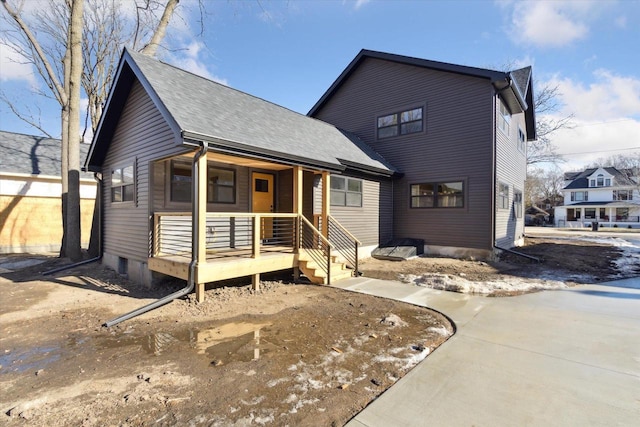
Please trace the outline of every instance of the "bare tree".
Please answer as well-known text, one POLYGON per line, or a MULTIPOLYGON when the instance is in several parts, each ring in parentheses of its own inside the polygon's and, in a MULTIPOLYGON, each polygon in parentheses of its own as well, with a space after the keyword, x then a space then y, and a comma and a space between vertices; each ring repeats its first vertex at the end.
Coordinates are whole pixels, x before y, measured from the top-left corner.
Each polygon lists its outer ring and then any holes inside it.
POLYGON ((557 148, 553 145, 552 138, 553 134, 562 129, 569 129, 573 128, 573 114, 568 115, 560 118, 553 118, 551 114, 559 111, 560 107, 557 100, 560 94, 559 87, 546 84, 538 87, 534 94, 534 109, 536 116, 536 127, 537 139, 529 143, 527 149, 527 165, 532 165, 546 163, 557 164, 563 160, 561 155, 557 153, 557 148))
POLYGON ((528 171, 527 178, 525 182, 525 202, 526 206, 537 206, 546 209, 547 203, 552 207, 562 203, 563 199, 562 192, 564 185, 564 175, 562 171, 557 168, 547 170, 541 169, 532 169, 528 171))
MULTIPOLYGON (((20 7, 16 8, 6 0, 0 0, 9 19, 4 19, 12 26, 3 32, 3 42, 11 44, 26 63, 33 66, 37 74, 49 90, 40 92, 43 96, 55 99, 61 107, 61 131, 63 240, 61 247, 61 256, 67 256, 74 260, 81 259, 79 178, 80 108, 81 86, 89 98, 88 114, 94 130, 97 125, 122 45, 126 35, 121 25, 122 17, 118 12, 119 2, 111 0, 89 0, 89 18, 86 26, 83 17, 85 0, 49 1, 49 7, 36 11, 34 20, 29 24, 25 20, 20 7)), ((164 7, 159 2, 151 0, 140 0, 143 6, 136 4, 137 8, 142 7, 151 13, 163 9, 162 17, 152 31, 148 51, 153 54, 166 33, 167 26, 180 0, 168 0, 164 7)), ((33 115, 21 113, 14 102, 3 93, 0 98, 6 102, 19 118, 44 131, 33 115)), ((135 25, 135 40, 139 40, 138 35, 150 26, 146 23, 135 25)))

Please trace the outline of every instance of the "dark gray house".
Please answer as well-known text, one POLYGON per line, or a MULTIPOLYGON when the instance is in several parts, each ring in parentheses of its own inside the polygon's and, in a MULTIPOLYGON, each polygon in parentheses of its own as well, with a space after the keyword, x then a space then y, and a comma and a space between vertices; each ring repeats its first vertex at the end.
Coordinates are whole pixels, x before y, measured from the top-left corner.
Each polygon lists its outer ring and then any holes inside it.
POLYGON ((522 197, 526 172, 526 144, 536 138, 531 67, 505 72, 444 63, 373 51, 363 50, 358 54, 310 111, 308 115, 352 132, 394 166, 399 173, 392 179, 377 179, 382 189, 381 200, 385 214, 381 244, 385 237, 424 239, 426 253, 489 256, 494 252, 495 246, 509 248, 518 245, 523 236, 524 225, 522 197))
POLYGON ((395 237, 423 238, 429 251, 492 255, 495 245, 512 247, 522 235, 523 224, 521 198, 524 182, 526 141, 535 137, 530 68, 508 73, 438 63, 363 50, 310 112, 308 117, 153 59, 125 50, 85 166, 102 177, 104 262, 133 279, 150 284, 157 272, 188 280, 195 285, 198 299, 203 299, 205 283, 251 274, 255 285, 263 272, 291 269, 321 284, 349 276, 357 267, 358 259, 369 255, 375 247, 395 237))

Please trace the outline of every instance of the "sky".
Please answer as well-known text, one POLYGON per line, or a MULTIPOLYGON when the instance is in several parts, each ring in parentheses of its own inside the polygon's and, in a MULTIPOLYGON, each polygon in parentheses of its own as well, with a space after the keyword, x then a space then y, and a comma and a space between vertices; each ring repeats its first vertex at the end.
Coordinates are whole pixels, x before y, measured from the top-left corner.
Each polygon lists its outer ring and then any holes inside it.
MULTIPOLYGON (((535 87, 558 86, 557 110, 548 115, 553 118, 572 116, 573 127, 554 133, 552 141, 566 161, 560 165, 562 170, 578 170, 600 158, 640 153, 640 0, 597 1, 429 0, 420 1, 364 0, 298 0, 278 1, 204 0, 205 12, 202 28, 197 0, 182 0, 159 55, 161 60, 301 113, 306 114, 362 48, 457 64, 502 70, 532 65, 535 87)), ((28 65, 16 63, 14 52, 0 40, 0 88, 9 98, 40 112, 43 126, 59 136, 59 107, 54 103, 32 95, 32 90, 45 90, 28 65)), ((0 130, 38 134, 37 130, 17 120, 3 102, 0 106, 0 130)), ((25 14, 41 5, 42 0, 25 0, 25 14)))

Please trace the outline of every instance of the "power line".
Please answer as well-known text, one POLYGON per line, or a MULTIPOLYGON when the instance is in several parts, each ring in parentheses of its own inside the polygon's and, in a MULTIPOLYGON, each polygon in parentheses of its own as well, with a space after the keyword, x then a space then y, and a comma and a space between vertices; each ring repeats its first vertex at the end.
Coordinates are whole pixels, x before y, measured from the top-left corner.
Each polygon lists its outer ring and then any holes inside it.
POLYGON ((603 150, 595 151, 581 152, 563 153, 559 153, 557 154, 564 155, 572 155, 589 154, 593 154, 609 152, 620 151, 636 150, 640 149, 640 146, 636 147, 624 148, 615 149, 603 150))

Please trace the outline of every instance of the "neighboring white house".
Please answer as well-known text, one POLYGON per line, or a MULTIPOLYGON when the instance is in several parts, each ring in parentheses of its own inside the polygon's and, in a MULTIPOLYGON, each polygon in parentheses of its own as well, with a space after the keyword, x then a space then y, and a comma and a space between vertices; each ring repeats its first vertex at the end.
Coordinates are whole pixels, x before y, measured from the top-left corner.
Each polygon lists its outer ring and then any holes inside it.
POLYGON ((564 205, 555 208, 555 225, 561 227, 580 227, 591 226, 593 222, 598 222, 600 226, 627 228, 640 228, 640 180, 637 173, 633 174, 630 170, 619 170, 613 167, 588 168, 581 172, 573 172, 565 173, 565 186, 563 190, 564 200, 564 205))

